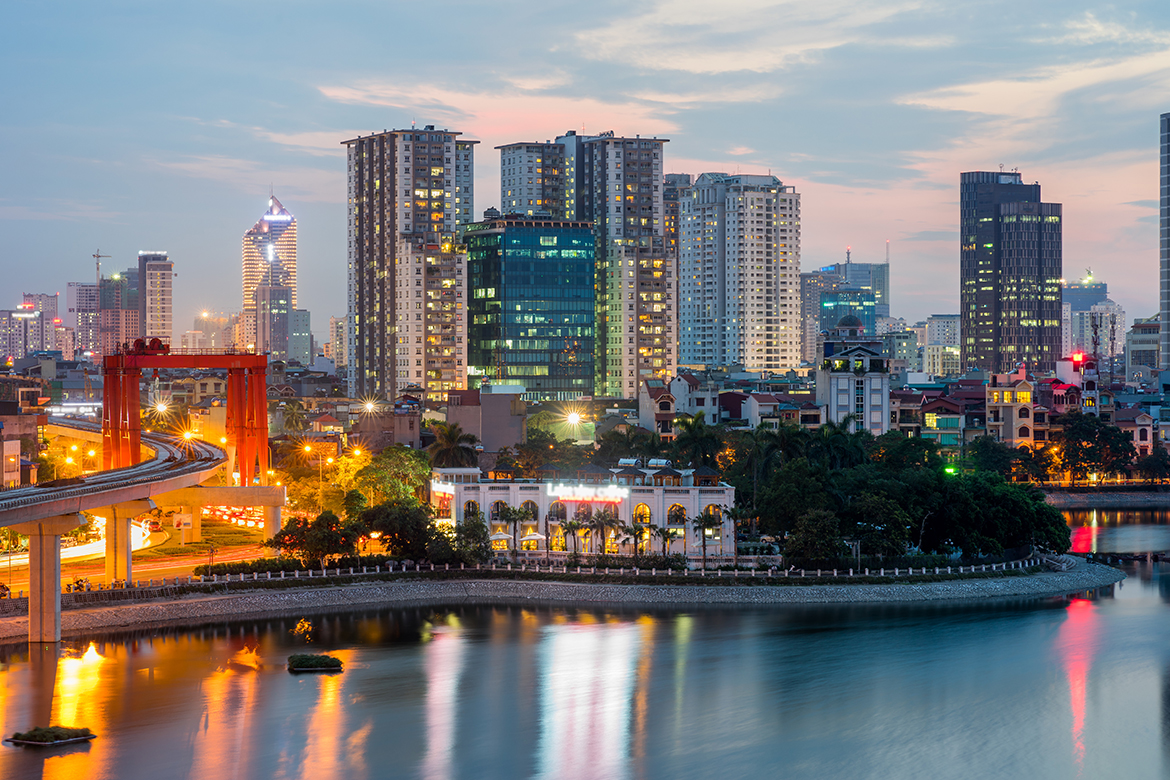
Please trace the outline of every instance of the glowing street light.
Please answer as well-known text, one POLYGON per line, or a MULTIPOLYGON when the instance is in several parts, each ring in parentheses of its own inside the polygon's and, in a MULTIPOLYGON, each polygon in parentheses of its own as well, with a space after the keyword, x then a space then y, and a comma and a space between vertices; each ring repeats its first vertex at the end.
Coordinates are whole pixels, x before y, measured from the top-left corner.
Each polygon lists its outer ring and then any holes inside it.
POLYGON ((576 427, 576 426, 580 425, 582 419, 580 414, 574 411, 569 413, 566 419, 569 425, 576 427))

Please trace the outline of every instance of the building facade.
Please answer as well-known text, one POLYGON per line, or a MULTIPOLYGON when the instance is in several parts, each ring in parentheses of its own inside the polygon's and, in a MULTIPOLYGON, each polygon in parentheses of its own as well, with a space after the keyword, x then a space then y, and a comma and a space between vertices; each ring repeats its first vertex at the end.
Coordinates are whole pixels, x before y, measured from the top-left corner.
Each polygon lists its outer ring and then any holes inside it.
POLYGON ((159 338, 165 343, 170 344, 173 337, 173 263, 166 252, 138 252, 139 293, 138 297, 139 313, 143 339, 159 338))
POLYGON ((34 311, 39 314, 34 320, 30 320, 29 345, 30 351, 44 351, 58 349, 56 342, 56 327, 62 323, 59 314, 59 294, 48 294, 24 293, 20 309, 24 311, 34 311))
POLYGON ((254 343, 257 353, 267 353, 273 361, 277 360, 287 362, 290 358, 289 352, 292 327, 292 290, 289 286, 262 284, 253 291, 255 304, 256 332, 254 343))
POLYGON ((876 436, 888 432, 890 423, 890 385, 887 359, 883 356, 881 342, 866 338, 860 320, 848 314, 829 333, 823 344, 824 358, 816 373, 816 402, 824 411, 824 420, 842 424, 848 416, 853 418, 849 428, 868 430, 876 436))
POLYGON ((469 225, 464 233, 468 255, 468 371, 495 384, 523 384, 530 400, 567 400, 593 394, 595 244, 591 224, 551 218, 508 215, 469 225))
POLYGON ((1135 321, 1132 328, 1126 335, 1126 381, 1133 381, 1137 375, 1146 373, 1141 369, 1157 368, 1159 363, 1160 335, 1160 324, 1158 315, 1135 321))
POLYGON ((474 190, 474 157, 475 147, 480 141, 467 139, 457 139, 455 143, 455 152, 454 175, 455 184, 454 199, 455 219, 457 225, 465 225, 475 221, 474 190))
POLYGON ((947 314, 945 315, 930 315, 926 321, 926 345, 934 345, 959 347, 961 343, 961 316, 957 314, 947 314))
POLYGON ((1009 371, 1022 362, 1037 371, 1053 371, 1061 349, 1062 204, 1041 202, 1040 184, 1024 184, 1020 172, 962 172, 960 191, 960 275, 962 366, 997 372, 1009 371))
POLYGON ((566 205, 566 191, 565 156, 562 144, 547 141, 543 143, 515 143, 499 146, 501 167, 500 190, 500 211, 504 214, 520 214, 530 216, 544 213, 556 219, 569 219, 568 214, 573 210, 566 205))
POLYGON ((679 261, 679 293, 680 363, 693 366, 742 366, 749 371, 780 371, 800 365, 801 355, 800 296, 800 195, 773 176, 704 173, 684 192, 680 202, 679 261))
POLYGON ((98 287, 97 283, 69 282, 66 288, 66 307, 64 321, 65 326, 73 329, 75 334, 75 348, 78 353, 97 353, 100 344, 98 325, 98 287))
POLYGON ((296 309, 291 312, 288 354, 289 361, 298 363, 304 366, 311 366, 313 362, 314 352, 313 338, 311 332, 311 315, 308 310, 296 309))
POLYGON ((263 284, 290 288, 292 309, 296 307, 297 293, 297 225, 295 217, 274 197, 270 197, 267 211, 261 217, 242 237, 242 290, 243 306, 242 313, 244 344, 255 344, 257 340, 257 312, 256 289, 263 284))
POLYGON ((801 360, 806 363, 815 363, 818 359, 820 336, 823 330, 821 317, 823 293, 835 291, 844 281, 834 273, 818 271, 800 274, 801 360))
POLYGON ((434 380, 433 394, 465 386, 464 261, 455 235, 458 224, 472 213, 462 214, 465 203, 455 203, 455 191, 475 175, 469 141, 457 138, 460 133, 427 127, 397 130, 342 141, 347 148, 348 218, 347 222, 349 327, 347 366, 350 397, 394 399, 400 381, 434 380), (464 144, 463 155, 457 155, 457 144, 464 144), (462 167, 456 176, 456 160, 462 167))
POLYGON ((1165 370, 1170 369, 1170 113, 1163 113, 1160 118, 1160 305, 1160 369, 1165 370))
MULTIPOLYGON (((846 287, 869 291, 873 293, 875 318, 882 318, 890 316, 889 263, 860 263, 847 260, 847 262, 831 264, 820 269, 821 273, 834 275, 840 278, 846 287)), ((868 331, 872 336, 874 331, 868 331)))
MULTIPOLYGON (((531 541, 519 543, 520 549, 597 553, 598 537, 585 532, 574 542, 561 527, 566 520, 586 519, 602 509, 612 510, 622 524, 642 528, 641 549, 649 541, 656 552, 662 543, 647 539, 651 527, 665 527, 673 530, 668 552, 696 556, 702 554, 702 542, 692 531, 691 520, 707 511, 723 519, 722 527, 706 531, 706 552, 708 556, 733 555, 734 527, 728 512, 734 505, 735 488, 719 480, 718 473, 710 469, 681 469, 627 466, 623 468, 599 469, 594 473, 579 472, 543 482, 527 480, 484 480, 478 468, 433 470, 431 492, 436 519, 457 525, 469 517, 483 516, 493 534, 513 534, 518 541, 527 536, 531 541), (499 522, 500 511, 504 506, 527 510, 532 520, 514 529, 499 522), (535 542, 535 534, 545 538, 541 543, 535 542)), ((605 553, 633 553, 633 539, 623 542, 621 535, 607 535, 605 553)), ((495 545, 496 549, 510 549, 512 541, 500 539, 495 545)))

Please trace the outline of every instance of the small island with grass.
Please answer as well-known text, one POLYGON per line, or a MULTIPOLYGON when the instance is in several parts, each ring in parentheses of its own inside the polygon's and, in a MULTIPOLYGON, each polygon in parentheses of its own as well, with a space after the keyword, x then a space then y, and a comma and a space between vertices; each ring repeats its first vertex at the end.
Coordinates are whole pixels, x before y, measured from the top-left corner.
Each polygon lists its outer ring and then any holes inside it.
POLYGON ((96 735, 88 728, 74 728, 58 726, 51 726, 47 727, 37 727, 25 732, 17 732, 4 741, 19 745, 40 746, 50 746, 82 742, 94 739, 96 735))
POLYGON ((333 672, 342 670, 342 663, 340 659, 326 654, 294 654, 289 656, 287 666, 289 672, 333 672))

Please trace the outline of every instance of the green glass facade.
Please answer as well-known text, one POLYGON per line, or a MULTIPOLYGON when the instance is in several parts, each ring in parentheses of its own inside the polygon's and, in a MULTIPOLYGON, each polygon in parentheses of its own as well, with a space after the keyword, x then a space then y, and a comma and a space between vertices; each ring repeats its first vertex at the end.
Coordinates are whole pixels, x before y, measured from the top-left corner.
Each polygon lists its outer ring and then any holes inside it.
POLYGON ((471 387, 484 379, 496 384, 523 384, 529 400, 569 400, 593 393, 595 241, 590 223, 511 215, 466 226, 464 237, 468 251, 469 285, 468 363, 471 387))

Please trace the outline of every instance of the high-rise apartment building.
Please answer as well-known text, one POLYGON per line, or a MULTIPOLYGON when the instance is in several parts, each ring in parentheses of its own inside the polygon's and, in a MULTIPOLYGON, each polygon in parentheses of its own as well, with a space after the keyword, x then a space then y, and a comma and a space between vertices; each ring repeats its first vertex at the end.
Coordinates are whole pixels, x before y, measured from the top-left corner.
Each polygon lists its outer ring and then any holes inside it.
POLYGON ((680 199, 679 262, 680 363, 685 365, 720 366, 742 366, 749 371, 779 371, 800 364, 802 330, 800 322, 800 195, 773 176, 703 173, 680 199))
POLYGON ((560 219, 568 219, 567 213, 572 210, 566 206, 566 184, 564 147, 560 144, 547 141, 543 143, 516 143, 499 146, 501 162, 500 210, 504 214, 515 213, 525 215, 545 214, 560 219))
POLYGON ((124 345, 128 345, 141 336, 138 299, 138 268, 133 268, 121 273, 112 273, 109 277, 101 278, 98 287, 98 326, 99 338, 98 351, 102 356, 114 354, 124 345))
POLYGON ((474 202, 474 155, 475 147, 480 141, 467 139, 456 139, 455 146, 454 181, 455 181, 454 198, 455 221, 457 225, 464 225, 476 221, 474 202))
POLYGON ((297 298, 297 225, 295 217, 274 197, 270 197, 267 211, 261 217, 242 237, 242 287, 243 307, 242 314, 244 344, 255 344, 257 340, 257 328, 256 289, 263 284, 286 287, 291 291, 291 305, 295 309, 297 298))
POLYGON ((926 345, 960 346, 961 316, 957 314, 946 314, 944 315, 930 315, 926 321, 926 345))
POLYGON ((21 310, 37 312, 38 316, 29 321, 29 351, 44 351, 57 349, 55 336, 57 327, 62 321, 58 318, 59 306, 59 294, 48 294, 24 293, 21 310))
POLYGON ((468 307, 468 370, 491 384, 523 385, 530 400, 569 400, 593 393, 595 245, 591 223, 518 215, 505 215, 468 226, 464 236, 467 243, 469 284, 468 307))
POLYGON ((842 278, 831 272, 818 271, 800 274, 801 332, 801 361, 814 364, 818 359, 820 337, 823 330, 821 319, 822 293, 835 291, 843 282, 842 278))
POLYGON ((1159 367, 1163 370, 1170 369, 1170 113, 1163 113, 1160 118, 1160 342, 1159 367))
POLYGON ((680 225, 680 201, 687 189, 692 186, 693 180, 690 174, 669 173, 665 175, 663 186, 665 244, 668 253, 677 259, 679 255, 680 225))
POLYGON ((842 281, 832 289, 822 291, 820 298, 820 332, 833 329, 840 320, 849 315, 856 317, 865 336, 869 338, 877 338, 877 300, 875 292, 871 289, 864 288, 842 281))
POLYGON ((1024 183, 1020 172, 995 172, 966 172, 961 174, 960 203, 961 262, 960 267, 962 366, 1009 374, 1022 362, 1032 371, 1054 371, 1061 347, 1062 204, 1041 202, 1041 185, 1024 183))
POLYGON ((348 355, 348 323, 346 317, 331 317, 329 324, 329 333, 328 333, 330 353, 326 356, 333 360, 339 375, 347 363, 348 355))
POLYGON ((311 331, 311 314, 308 310, 296 309, 291 312, 288 353, 290 362, 295 362, 307 367, 312 365, 314 356, 314 346, 311 331))
POLYGON ((1069 282, 1062 282, 1062 302, 1070 304, 1072 312, 1078 312, 1089 311, 1093 305, 1104 302, 1108 297, 1107 283, 1098 281, 1094 277, 1091 271, 1087 269, 1084 277, 1077 281, 1069 282))
POLYGON ((75 349, 77 353, 83 354, 87 353, 96 354, 100 347, 98 323, 98 287, 97 283, 68 282, 66 289, 66 310, 63 320, 65 326, 73 329, 75 336, 75 349))
POLYGON ((665 225, 662 190, 664 145, 668 139, 618 137, 611 132, 583 139, 583 154, 576 164, 585 166, 584 208, 578 206, 594 224, 597 251, 595 293, 595 392, 601 396, 635 398, 642 381, 651 378, 668 379, 674 375, 677 339, 675 262, 665 247, 665 225))
POLYGON ((173 337, 173 263, 166 252, 153 252, 141 251, 138 256, 138 268, 139 290, 138 301, 142 335, 144 339, 158 338, 169 345, 173 337))
POLYGON ((285 285, 261 284, 254 289, 256 324, 256 338, 254 342, 256 353, 268 353, 271 360, 288 362, 291 358, 289 353, 293 311, 291 302, 292 292, 291 288, 285 285))
MULTIPOLYGON (((428 127, 398 130, 342 141, 347 148, 348 190, 348 263, 349 337, 347 361, 350 397, 395 398, 400 387, 416 385, 436 401, 448 390, 466 388, 465 257, 455 235, 464 204, 455 202, 457 145, 472 142, 456 139, 460 133, 428 127)), ((458 172, 469 181, 475 171, 469 167, 458 172)), ((459 164, 473 166, 471 154, 459 164)))
MULTIPOLYGON (((844 263, 836 263, 820 268, 821 272, 838 275, 845 284, 856 289, 868 290, 873 293, 875 310, 875 316, 880 319, 890 315, 889 263, 859 263, 848 260, 844 263)), ((867 335, 874 335, 871 330, 867 335)), ((835 325, 835 320, 829 325, 835 325)))

